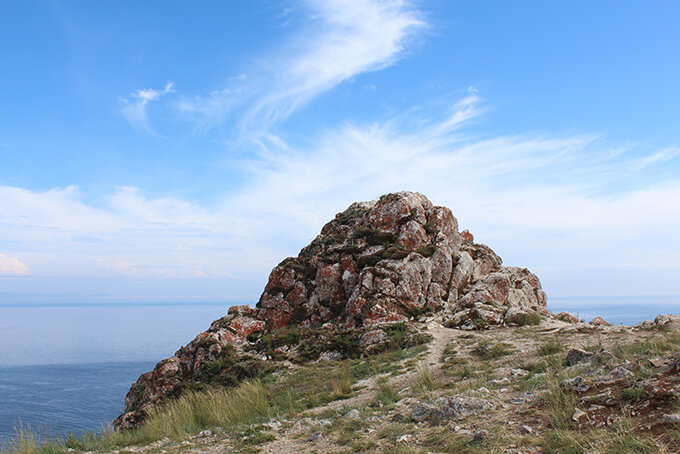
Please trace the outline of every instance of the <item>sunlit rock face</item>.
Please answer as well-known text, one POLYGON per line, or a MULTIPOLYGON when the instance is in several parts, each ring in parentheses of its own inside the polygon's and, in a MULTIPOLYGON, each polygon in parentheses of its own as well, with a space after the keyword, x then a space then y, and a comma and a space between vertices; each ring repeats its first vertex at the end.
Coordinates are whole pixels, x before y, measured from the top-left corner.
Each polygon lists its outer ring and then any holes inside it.
POLYGON ((120 429, 134 428, 141 424, 152 407, 166 399, 180 396, 185 390, 199 389, 203 386, 233 386, 246 379, 259 377, 276 368, 276 359, 301 362, 320 359, 355 357, 426 342, 424 336, 411 326, 411 320, 439 311, 446 326, 467 329, 482 329, 494 325, 521 325, 547 314, 545 294, 537 277, 525 268, 504 267, 500 258, 487 246, 475 243, 473 235, 466 230, 459 234, 457 221, 450 209, 434 205, 422 194, 410 191, 385 195, 374 201, 354 203, 323 227, 320 234, 295 257, 287 258, 274 268, 256 307, 236 306, 173 356, 160 362, 153 371, 143 374, 131 388, 125 400, 125 411, 113 424, 120 429))
POLYGON ((546 314, 546 297, 536 276, 524 268, 502 267, 502 260, 487 246, 475 243, 472 234, 466 231, 459 235, 457 221, 450 209, 434 205, 422 194, 411 192, 387 194, 376 201, 355 203, 324 226, 320 234, 294 258, 285 259, 271 273, 269 281, 257 305, 258 318, 267 322, 271 330, 298 323, 302 326, 330 323, 347 328, 363 327, 387 322, 404 321, 415 315, 446 309, 448 326, 471 327, 509 323, 520 323, 527 317, 538 314, 546 314))

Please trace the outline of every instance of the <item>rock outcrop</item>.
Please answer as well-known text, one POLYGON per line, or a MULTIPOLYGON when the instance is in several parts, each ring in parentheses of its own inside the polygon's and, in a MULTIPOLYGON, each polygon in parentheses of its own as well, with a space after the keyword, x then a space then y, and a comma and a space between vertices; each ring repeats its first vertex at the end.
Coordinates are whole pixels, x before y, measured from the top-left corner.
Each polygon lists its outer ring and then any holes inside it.
POLYGON ((424 336, 409 329, 409 321, 429 313, 443 312, 446 326, 467 329, 482 329, 494 325, 519 325, 533 323, 548 314, 545 295, 537 277, 526 268, 504 267, 502 261, 488 246, 476 243, 468 231, 459 232, 457 220, 448 208, 434 205, 422 194, 409 192, 384 195, 375 201, 355 203, 324 226, 318 236, 295 257, 286 259, 273 269, 263 293, 254 309, 247 306, 231 307, 227 316, 214 322, 211 327, 170 358, 160 362, 153 371, 142 375, 126 396, 125 411, 113 424, 120 429, 138 426, 152 406, 185 390, 212 384, 233 385, 246 378, 259 376, 276 367, 274 359, 307 360, 350 357, 423 342, 424 336))
POLYGON ((295 258, 286 259, 272 271, 267 285, 257 305, 258 317, 274 329, 299 321, 303 327, 330 322, 348 328, 363 327, 387 322, 404 321, 415 315, 445 309, 449 314, 448 325, 470 328, 506 324, 522 324, 528 317, 547 314, 546 297, 536 276, 525 268, 503 267, 501 259, 488 246, 475 243, 469 231, 459 235, 457 220, 448 208, 434 205, 420 193, 401 192, 384 196, 373 202, 355 203, 323 227, 320 235, 295 258))

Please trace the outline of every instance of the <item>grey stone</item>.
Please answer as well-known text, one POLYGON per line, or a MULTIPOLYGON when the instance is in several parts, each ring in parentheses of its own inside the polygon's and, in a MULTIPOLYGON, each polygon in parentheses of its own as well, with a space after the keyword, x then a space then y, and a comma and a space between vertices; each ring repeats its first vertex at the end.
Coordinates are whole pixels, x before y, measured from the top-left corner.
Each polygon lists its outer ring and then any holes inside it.
POLYGON ((353 409, 349 411, 343 416, 343 419, 351 420, 356 419, 360 419, 361 415, 360 411, 356 409, 353 409))
POLYGON ((634 373, 627 369, 621 366, 618 366, 611 371, 597 380, 601 384, 612 384, 629 378, 634 376, 634 373))
POLYGON ((576 392, 583 392, 587 391, 590 387, 585 379, 581 375, 573 378, 564 380, 559 384, 563 389, 576 392))
POLYGON ((662 422, 664 423, 675 424, 680 423, 680 414, 663 414, 662 418, 662 422))
POLYGON ((320 439, 321 438, 321 434, 320 432, 316 432, 312 434, 305 439, 306 442, 314 442, 320 439))
POLYGON ((417 422, 423 422, 428 420, 438 413, 439 409, 435 405, 421 403, 417 403, 411 408, 410 415, 411 419, 417 422))
POLYGON ((440 408, 440 418, 443 420, 458 420, 463 419, 469 416, 474 415, 487 410, 493 408, 494 404, 487 400, 474 397, 464 396, 455 396, 448 398, 444 397, 437 399, 436 403, 440 408))
POLYGON ((570 367, 580 363, 591 360, 593 353, 584 351, 585 350, 571 348, 567 354, 567 363, 570 367))

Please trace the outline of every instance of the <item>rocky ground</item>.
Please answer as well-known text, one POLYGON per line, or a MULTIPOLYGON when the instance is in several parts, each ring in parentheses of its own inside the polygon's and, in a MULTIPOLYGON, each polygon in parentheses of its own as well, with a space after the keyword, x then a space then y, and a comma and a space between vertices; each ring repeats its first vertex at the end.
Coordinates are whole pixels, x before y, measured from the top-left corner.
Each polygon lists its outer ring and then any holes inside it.
POLYGON ((575 453, 680 452, 680 316, 663 316, 634 328, 610 326, 600 317, 585 324, 569 313, 550 314, 538 277, 525 268, 504 266, 500 257, 465 230, 460 233, 451 209, 433 205, 422 193, 402 192, 355 204, 335 216, 309 245, 274 268, 256 307, 237 306, 169 358, 138 379, 126 397, 125 411, 114 423, 116 430, 102 435, 69 440, 61 446, 80 451, 176 453, 259 452, 267 453, 358 452, 407 453, 433 452, 508 453, 564 452, 575 453))
POLYGON ((236 306, 174 355, 158 363, 154 370, 142 375, 131 388, 125 400, 125 412, 113 423, 116 428, 127 430, 139 427, 154 407, 192 391, 212 386, 234 386, 246 380, 263 377, 287 362, 304 363, 321 359, 349 359, 420 344, 425 340, 412 322, 425 314, 439 314, 445 326, 479 330, 492 326, 517 326, 536 323, 549 314, 546 305, 546 295, 537 276, 525 268, 502 266, 502 260, 488 246, 475 242, 471 232, 458 230, 458 222, 449 208, 433 205, 422 193, 400 192, 385 195, 374 201, 354 203, 325 225, 318 236, 295 257, 288 257, 272 270, 267 284, 255 308, 236 306))
POLYGON ((555 317, 545 318, 540 324, 517 327, 496 327, 486 330, 464 330, 445 327, 443 314, 414 321, 415 329, 432 337, 423 345, 353 360, 322 360, 306 364, 294 364, 269 376, 266 389, 274 393, 290 387, 308 387, 313 377, 322 379, 314 393, 330 392, 332 396, 300 413, 276 414, 255 423, 229 427, 205 426, 184 437, 167 438, 142 446, 128 446, 112 452, 193 453, 242 452, 284 453, 322 453, 379 452, 383 453, 470 452, 527 453, 550 452, 579 453, 680 453, 680 370, 679 317, 661 317, 634 328, 604 324, 562 321, 555 317), (348 389, 337 391, 339 382, 348 389))

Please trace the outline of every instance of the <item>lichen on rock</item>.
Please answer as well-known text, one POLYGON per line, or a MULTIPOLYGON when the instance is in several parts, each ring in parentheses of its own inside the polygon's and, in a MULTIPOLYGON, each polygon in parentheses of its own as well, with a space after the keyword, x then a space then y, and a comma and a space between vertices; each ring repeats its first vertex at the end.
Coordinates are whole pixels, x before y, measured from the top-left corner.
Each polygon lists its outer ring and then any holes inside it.
POLYGON ((348 358, 416 344, 427 338, 410 327, 409 321, 428 313, 441 312, 446 326, 467 329, 481 329, 496 325, 530 324, 548 314, 545 295, 537 277, 525 268, 503 266, 501 259, 486 245, 475 243, 473 235, 466 231, 459 233, 457 220, 450 209, 432 204, 424 195, 414 192, 386 194, 375 201, 354 203, 325 225, 318 236, 295 257, 286 258, 271 271, 268 282, 255 308, 236 306, 172 357, 159 363, 153 371, 142 375, 126 396, 125 412, 113 424, 121 429, 138 426, 151 407, 188 389, 210 385, 233 385, 244 379, 261 376, 276 368, 275 360, 307 361, 325 357, 348 358))

